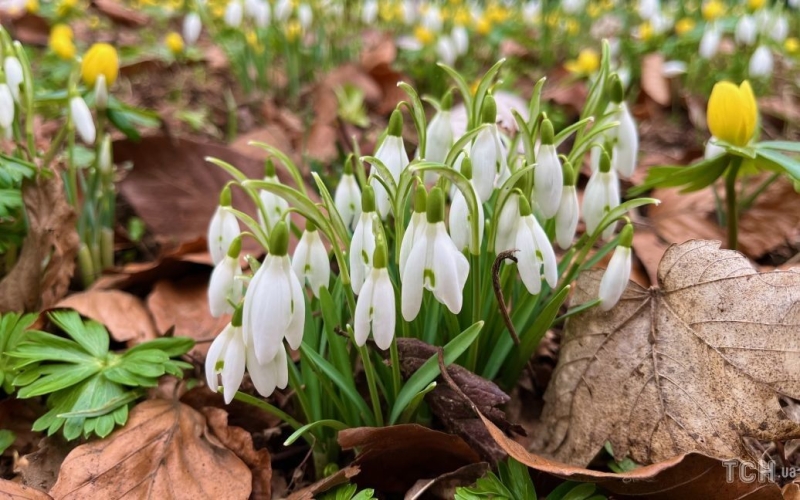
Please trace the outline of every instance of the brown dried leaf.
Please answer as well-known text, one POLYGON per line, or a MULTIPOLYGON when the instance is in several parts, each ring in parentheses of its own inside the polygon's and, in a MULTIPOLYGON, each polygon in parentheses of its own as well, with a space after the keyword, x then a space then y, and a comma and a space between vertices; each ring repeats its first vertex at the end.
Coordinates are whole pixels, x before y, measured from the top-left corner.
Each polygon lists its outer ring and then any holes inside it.
POLYGON ((351 478, 357 476, 360 472, 360 467, 351 465, 339 470, 335 473, 291 494, 286 500, 313 500, 317 495, 340 485, 349 483, 351 478))
POLYGON ((106 499, 131 498, 156 498, 163 500, 182 498, 205 499, 236 498, 248 498, 251 492, 251 474, 249 468, 210 431, 203 415, 180 402, 164 400, 149 400, 138 405, 131 411, 128 423, 105 439, 80 446, 68 455, 63 465, 57 482, 50 493, 56 499, 102 498, 106 499))
MULTIPOLYGON (((670 247, 660 263, 657 286, 648 290, 631 283, 617 306, 607 313, 593 308, 567 321, 559 362, 545 397, 539 451, 545 456, 576 465, 587 465, 608 440, 618 458, 629 456, 638 463, 657 463, 692 451, 723 459, 749 457, 741 438, 746 436, 764 440, 782 440, 800 437, 800 424, 791 421, 781 408, 778 396, 800 397, 800 272, 757 273, 743 255, 729 250, 719 250, 719 242, 694 240, 670 247)), ((595 298, 603 271, 585 273, 577 283, 573 304, 580 304, 595 298)))
POLYGON ((71 295, 56 304, 53 308, 72 308, 84 316, 93 319, 106 326, 113 339, 118 342, 130 342, 134 344, 157 338, 158 334, 152 318, 139 297, 117 290, 103 290, 97 289, 71 295))
POLYGON ((144 14, 138 11, 127 8, 121 4, 113 0, 92 0, 92 4, 103 14, 117 24, 130 27, 140 27, 145 25, 149 22, 149 18, 144 14))
POLYGON ((53 500, 47 493, 15 482, 4 479, 0 479, 0 498, 7 500, 53 500))
POLYGON ((424 498, 431 498, 450 499, 454 498, 456 488, 472 485, 480 478, 484 476, 491 468, 489 464, 485 462, 467 465, 452 472, 441 475, 433 479, 420 479, 414 485, 404 496, 404 500, 418 500, 424 498))
POLYGON ((478 454, 458 436, 445 433, 414 424, 407 424, 379 428, 363 427, 344 430, 339 433, 338 441, 343 450, 358 448, 358 453, 354 464, 362 468, 357 480, 359 486, 374 488, 385 493, 403 493, 413 486, 420 477, 435 477, 458 469, 466 465, 480 462, 478 454))
POLYGON ((728 481, 726 477, 726 468, 719 460, 695 453, 677 456, 656 464, 638 468, 632 471, 619 474, 592 470, 570 465, 528 452, 520 444, 509 438, 489 420, 484 417, 482 421, 501 447, 513 458, 533 469, 568 480, 582 482, 592 482, 615 494, 615 498, 631 498, 644 497, 650 500, 673 500, 677 498, 699 499, 708 498, 747 500, 782 500, 781 490, 776 484, 767 482, 728 481))
POLYGON ((671 101, 671 96, 669 82, 662 74, 662 68, 664 60, 663 54, 657 53, 652 53, 645 56, 642 61, 641 76, 641 83, 642 89, 653 101, 662 106, 668 106, 671 101))
POLYGON ((39 176, 35 182, 26 182, 23 186, 23 198, 29 225, 28 233, 23 244, 18 261, 8 274, 0 282, 0 312, 9 311, 35 311, 49 307, 65 295, 74 270, 79 241, 75 227, 76 217, 72 208, 66 200, 60 175, 56 172, 49 177, 39 176))
POLYGON ((74 447, 59 435, 55 435, 41 439, 37 450, 21 457, 15 466, 14 472, 20 475, 25 485, 45 491, 49 491, 56 482, 61 467, 66 457, 74 447))

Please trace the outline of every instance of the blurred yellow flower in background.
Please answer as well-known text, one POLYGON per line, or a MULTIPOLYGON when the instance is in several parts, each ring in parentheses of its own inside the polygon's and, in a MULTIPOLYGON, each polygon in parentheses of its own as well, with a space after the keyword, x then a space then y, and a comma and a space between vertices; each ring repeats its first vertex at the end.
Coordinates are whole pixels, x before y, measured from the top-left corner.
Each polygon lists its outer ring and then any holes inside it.
POLYGON ((581 75, 590 75, 597 71, 600 65, 600 59, 599 55, 595 50, 588 48, 581 50, 577 58, 566 62, 565 67, 570 73, 581 75))
POLYGON ((704 2, 702 6, 702 15, 706 21, 713 21, 723 15, 725 8, 725 6, 721 0, 709 0, 704 2))
POLYGON ((171 32, 166 35, 165 40, 165 45, 172 53, 176 55, 182 53, 184 49, 184 42, 182 37, 179 33, 175 32, 171 32))
POLYGON ((686 17, 679 20, 675 25, 675 31, 677 35, 681 36, 691 31, 695 28, 696 24, 694 20, 690 18, 686 17))
POLYGON ((48 44, 51 50, 61 58, 67 60, 74 59, 76 52, 76 48, 73 42, 73 31, 68 25, 62 24, 56 24, 51 30, 48 44))

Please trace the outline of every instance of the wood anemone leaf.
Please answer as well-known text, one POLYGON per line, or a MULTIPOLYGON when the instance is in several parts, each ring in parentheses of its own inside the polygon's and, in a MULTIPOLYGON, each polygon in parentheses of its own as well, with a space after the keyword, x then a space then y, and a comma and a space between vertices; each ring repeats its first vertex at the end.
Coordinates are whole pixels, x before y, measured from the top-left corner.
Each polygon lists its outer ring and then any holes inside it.
MULTIPOLYGON (((545 395, 540 442, 535 444, 540 454, 569 464, 586 466, 608 440, 619 460, 627 455, 639 463, 657 463, 692 451, 723 459, 749 457, 741 437, 748 436, 763 440, 782 440, 800 437, 800 424, 791 421, 781 408, 779 396, 800 397, 800 271, 757 273, 743 254, 719 248, 719 242, 693 240, 668 248, 658 268, 658 286, 646 290, 631 282, 617 306, 607 313, 594 308, 570 319, 566 326, 558 365, 545 395)), ((583 274, 577 284, 574 303, 579 304, 596 298, 602 270, 583 274)))
POLYGON ((82 445, 74 449, 66 458, 60 470, 58 480, 49 494, 58 499, 107 498, 155 498, 162 499, 191 498, 195 499, 248 498, 251 493, 251 471, 208 427, 205 417, 190 407, 177 401, 149 400, 138 405, 131 412, 128 424, 105 439, 82 445))

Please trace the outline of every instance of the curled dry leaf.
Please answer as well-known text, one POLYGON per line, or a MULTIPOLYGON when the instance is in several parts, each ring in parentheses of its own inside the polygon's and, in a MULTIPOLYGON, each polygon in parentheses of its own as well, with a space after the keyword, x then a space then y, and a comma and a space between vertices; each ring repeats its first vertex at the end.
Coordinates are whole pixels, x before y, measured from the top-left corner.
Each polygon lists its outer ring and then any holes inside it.
POLYGON ((34 182, 26 182, 23 186, 23 199, 28 220, 28 233, 23 244, 18 260, 11 270, 0 282, 0 312, 9 311, 36 311, 52 306, 66 294, 70 280, 74 271, 79 242, 79 238, 75 229, 76 215, 66 200, 60 175, 56 172, 48 177, 40 174, 34 182))
MULTIPOLYGON (((779 396, 800 398, 800 272, 757 273, 741 253, 719 249, 719 242, 694 240, 672 247, 663 255, 658 274, 659 286, 645 289, 631 282, 616 307, 606 313, 595 307, 567 321, 559 361, 545 396, 539 452, 558 461, 584 466, 609 440, 618 460, 628 455, 638 463, 656 463, 693 451, 721 459, 749 457, 741 438, 746 436, 764 440, 782 440, 800 437, 800 425, 789 418, 780 406, 779 396)), ((573 305, 595 299, 603 270, 583 274, 577 283, 573 305)))
POLYGON ((316 496, 329 490, 337 486, 344 484, 349 483, 351 479, 360 473, 360 467, 351 465, 344 468, 306 487, 291 494, 286 500, 313 500, 316 496))
POLYGON ((151 316, 140 299, 134 295, 118 290, 103 290, 97 289, 71 295, 56 304, 53 308, 72 308, 84 316, 93 319, 106 326, 113 339, 118 342, 128 342, 135 344, 157 338, 158 334, 151 316))
POLYGON ((132 410, 126 426, 113 432, 108 438, 79 446, 68 455, 61 469, 58 480, 50 493, 56 500, 94 498, 115 499, 124 498, 156 498, 163 500, 190 498, 197 500, 206 499, 246 499, 250 496, 252 476, 249 468, 209 430, 206 420, 200 413, 177 401, 150 400, 139 404, 132 410))
POLYGON ((37 489, 4 479, 0 479, 0 498, 8 500, 52 500, 52 497, 46 493, 37 489))
POLYGON ((358 448, 358 453, 354 464, 362 468, 357 480, 359 486, 373 488, 386 493, 404 493, 415 484, 419 478, 434 477, 454 471, 464 466, 480 462, 478 454, 459 436, 445 433, 414 424, 407 424, 380 428, 363 427, 343 430, 338 434, 338 442, 344 450, 358 448))
POLYGON ((15 465, 14 472, 19 475, 25 485, 44 491, 49 491, 56 482, 61 466, 67 456, 74 446, 67 442, 61 435, 54 435, 39 440, 38 449, 34 452, 22 456, 15 465))
POLYGON ((484 476, 491 468, 489 464, 485 462, 480 462, 462 467, 452 472, 443 474, 433 479, 420 479, 414 485, 404 496, 404 500, 416 500, 424 498, 431 498, 450 499, 454 498, 456 488, 473 485, 480 478, 484 476))

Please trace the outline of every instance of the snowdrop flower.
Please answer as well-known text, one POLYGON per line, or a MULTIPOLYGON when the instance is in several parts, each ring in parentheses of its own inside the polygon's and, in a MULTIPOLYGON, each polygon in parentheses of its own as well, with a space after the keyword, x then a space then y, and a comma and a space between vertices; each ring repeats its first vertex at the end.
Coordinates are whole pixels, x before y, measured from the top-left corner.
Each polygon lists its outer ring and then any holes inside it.
POLYGON ((385 244, 382 240, 376 247, 373 257, 374 266, 369 272, 357 301, 354 320, 354 331, 355 341, 358 346, 364 346, 371 331, 376 344, 380 349, 385 350, 391 346, 394 335, 396 320, 395 298, 394 289, 387 268, 387 252, 385 244))
POLYGON ((426 149, 424 153, 423 159, 430 161, 443 163, 453 143, 453 134, 451 122, 452 93, 448 91, 444 97, 441 104, 441 110, 438 111, 428 125, 426 135, 426 149))
POLYGON ((354 231, 361 212, 361 192, 357 181, 352 170, 352 159, 348 159, 345 165, 343 174, 336 189, 334 196, 334 203, 345 225, 354 231))
POLYGON ((298 6, 297 15, 300 25, 304 31, 308 30, 313 20, 313 12, 310 5, 304 3, 298 6))
POLYGON ((108 100, 108 93, 105 76, 103 75, 99 75, 95 83, 94 89, 95 101, 95 105, 98 110, 104 110, 107 108, 108 100))
POLYGON ((351 282, 354 293, 359 294, 367 274, 372 266, 371 260, 375 247, 375 200, 374 189, 370 186, 366 186, 361 201, 361 212, 351 240, 349 259, 351 282))
POLYGON ((254 22, 258 28, 265 28, 269 25, 271 18, 271 11, 270 4, 265 1, 258 1, 254 6, 254 10, 252 16, 254 22))
POLYGON ((773 56, 769 48, 761 44, 754 52, 749 62, 749 75, 754 78, 769 77, 772 75, 773 69, 773 56))
POLYGON ((319 298, 321 288, 328 286, 330 279, 330 262, 327 251, 316 227, 311 221, 307 221, 305 230, 296 247, 292 262, 292 267, 301 283, 308 282, 315 297, 319 298))
POLYGON ((379 8, 377 0, 368 0, 362 4, 361 20, 363 24, 368 25, 374 24, 376 20, 379 12, 379 8))
MULTIPOLYGON (((264 215, 259 209, 258 215, 261 225, 266 227, 268 234, 283 217, 287 212, 289 207, 287 201, 281 197, 267 190, 261 190, 259 194, 266 216, 265 220, 264 215)), ((265 165, 265 181, 281 184, 277 176, 274 164, 270 158, 265 165)))
POLYGON ((707 160, 717 157, 725 153, 726 151, 723 147, 716 145, 716 139, 713 135, 706 144, 704 152, 704 159, 707 160))
POLYGON ((280 221, 271 232, 269 248, 270 252, 252 278, 245 296, 242 325, 245 342, 252 343, 257 361, 262 364, 273 360, 283 346, 282 342, 285 337, 291 348, 297 350, 302 341, 305 317, 305 296, 300 283, 292 268, 288 253, 289 234, 285 221, 280 221))
POLYGON ((581 10, 584 6, 585 0, 564 0, 561 4, 564 12, 568 14, 574 14, 581 10))
POLYGON ((662 75, 666 78, 673 78, 686 73, 687 69, 687 65, 684 61, 674 60, 665 62, 662 66, 662 75))
POLYGON ((467 259, 457 248, 448 234, 444 222, 444 194, 440 188, 433 188, 428 196, 426 217, 427 223, 424 233, 414 242, 402 278, 401 308, 403 317, 406 321, 412 321, 418 315, 422 301, 424 288, 430 290, 438 301, 446 306, 452 313, 459 314, 463 304, 463 291, 469 272, 469 264, 467 259))
POLYGON ((699 51, 699 55, 704 59, 709 59, 713 58, 717 51, 721 40, 721 34, 715 23, 708 23, 700 42, 699 51))
POLYGON ((226 186, 222 191, 220 197, 220 203, 211 219, 208 231, 208 248, 215 266, 220 263, 228 252, 233 242, 240 234, 239 224, 236 216, 225 208, 231 206, 231 194, 230 189, 226 186))
POLYGON ((575 184, 576 178, 571 164, 566 160, 563 165, 563 184, 561 197, 559 207, 555 217, 556 223, 556 241, 561 249, 565 250, 571 246, 575 235, 579 217, 579 204, 575 184))
MULTIPOLYGON (((390 120, 387 134, 374 156, 383 163, 392 175, 394 182, 398 182, 402 171, 406 168, 409 163, 409 159, 407 155, 402 137, 402 128, 403 126, 402 115, 399 110, 395 110, 392 114, 390 120)), ((385 219, 389 212, 391 204, 389 194, 381 183, 376 179, 371 179, 370 183, 374 190, 377 209, 382 219, 385 219)), ((379 177, 382 175, 376 170, 370 175, 379 177)))
POLYGON ((546 234, 533 214, 529 203, 524 196, 519 196, 519 213, 515 225, 513 237, 514 243, 514 248, 518 250, 517 265, 521 279, 529 292, 534 295, 541 293, 542 268, 544 271, 544 278, 553 289, 557 285, 558 277, 557 264, 554 251, 546 234))
MULTIPOLYGON (((91 113, 84 99, 80 95, 75 95, 70 100, 70 108, 71 118, 79 135, 84 142, 89 145, 94 144, 96 137, 96 130, 91 113)), ((3 87, 8 90, 7 84, 3 87)), ((1 122, 0 126, 5 126, 1 122)), ((0 107, 2 103, 0 100, 0 107)), ((13 106, 13 96, 12 101, 13 106)), ((10 89, 9 94, 10 97, 10 89)))
POLYGON ((619 102, 616 117, 620 124, 616 131, 616 141, 614 145, 612 154, 614 162, 614 168, 619 175, 625 178, 629 178, 634 173, 638 158, 638 135, 635 123, 625 102, 619 102))
POLYGON ((184 18, 182 28, 183 39, 187 45, 194 45, 199 38, 202 28, 202 22, 198 12, 189 12, 184 18))
MULTIPOLYGON (((592 234, 596 231, 605 214, 620 204, 619 183, 615 170, 611 168, 611 162, 606 152, 602 150, 598 169, 592 173, 585 190, 583 201, 583 216, 586 226, 587 233, 592 234)), ((609 239, 614 231, 614 224, 610 224, 604 231, 602 235, 603 239, 609 239)))
POLYGON ((632 224, 626 224, 621 233, 619 243, 601 280, 599 289, 600 309, 603 311, 608 311, 616 305, 627 286, 629 281, 631 270, 631 248, 633 232, 632 224))
POLYGON ((522 194, 520 190, 514 190, 508 197, 500 212, 496 229, 495 250, 498 254, 505 251, 514 249, 515 242, 514 235, 515 225, 519 215, 519 205, 522 194))
POLYGON ((447 35, 440 35, 436 45, 436 50, 439 61, 451 67, 458 57, 457 49, 452 39, 447 35))
POLYGON ((288 383, 288 362, 285 347, 281 344, 275 357, 271 360, 265 363, 261 363, 257 358, 254 349, 248 344, 246 351, 246 358, 247 370, 250 375, 251 381, 256 389, 262 396, 267 397, 273 393, 275 388, 284 389, 288 383))
POLYGON ((111 138, 109 134, 106 134, 102 140, 97 162, 98 168, 105 176, 111 173, 113 165, 111 146, 111 138))
POLYGON ((207 354, 205 364, 206 380, 210 390, 217 393, 221 388, 226 405, 232 401, 242 382, 246 366, 246 346, 242 334, 241 321, 239 317, 238 321, 233 321, 227 325, 212 343, 207 354))
POLYGON ((12 91, 8 84, 4 83, 0 83, 0 127, 4 130, 10 130, 15 118, 15 104, 12 91))
POLYGON ((243 8, 242 3, 238 0, 231 0, 227 5, 224 14, 224 21, 226 25, 232 28, 237 28, 241 25, 243 16, 243 8))
POLYGON ((736 43, 749 46, 755 43, 757 32, 757 27, 756 22, 751 15, 743 15, 736 24, 734 36, 736 43))
POLYGON ((496 104, 494 99, 491 95, 487 95, 483 103, 482 120, 482 129, 477 135, 472 145, 470 152, 473 170, 473 180, 481 202, 488 201, 494 189, 496 179, 499 173, 508 169, 504 152, 499 136, 499 132, 496 123, 496 104))
MULTIPOLYGON (((454 244, 459 250, 464 251, 470 248, 472 242, 473 228, 473 215, 477 217, 478 229, 478 249, 483 239, 485 221, 483 207, 482 203, 478 202, 477 207, 477 214, 471 214, 464 195, 459 188, 455 194, 449 213, 449 225, 452 239, 454 244)), ((465 158, 461 165, 461 172, 467 180, 471 180, 472 174, 472 168, 470 158, 465 158)), ((470 183, 470 188, 475 192, 474 185, 470 183)), ((477 199, 477 193, 475 195, 477 199)))
POLYGON ((275 4, 273 12, 277 21, 281 23, 285 22, 289 17, 292 11, 292 0, 278 0, 275 4))
POLYGON ((8 85, 15 100, 19 101, 19 88, 24 80, 24 74, 22 66, 19 60, 13 56, 9 56, 4 59, 3 67, 6 77, 6 82, 8 85))
POLYGON ((780 44, 787 38, 789 29, 788 20, 784 15, 776 14, 772 22, 768 33, 771 38, 776 42, 780 44))
POLYGON ((638 12, 640 17, 644 20, 649 20, 659 13, 660 13, 660 0, 639 0, 638 5, 638 12))
POLYGON ((242 274, 238 259, 241 248, 241 236, 237 236, 231 244, 223 260, 216 265, 211 275, 208 291, 209 308, 213 317, 219 317, 225 314, 233 313, 242 296, 242 284, 239 278, 242 274))
POLYGON ((427 193, 424 186, 419 182, 415 192, 412 215, 409 224, 404 233, 401 245, 399 260, 399 264, 400 276, 402 277, 405 270, 408 259, 415 242, 420 239, 425 232, 427 225, 426 209, 427 207, 427 193))
POLYGON ((467 31, 465 27, 460 25, 456 25, 451 32, 451 37, 455 45, 456 51, 459 56, 466 54, 468 50, 469 46, 469 36, 467 31))
POLYGON ((534 196, 537 204, 546 218, 552 218, 558 210, 563 184, 562 166, 554 144, 554 131, 551 121, 545 117, 541 129, 541 144, 536 158, 537 162, 534 172, 534 196))

